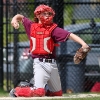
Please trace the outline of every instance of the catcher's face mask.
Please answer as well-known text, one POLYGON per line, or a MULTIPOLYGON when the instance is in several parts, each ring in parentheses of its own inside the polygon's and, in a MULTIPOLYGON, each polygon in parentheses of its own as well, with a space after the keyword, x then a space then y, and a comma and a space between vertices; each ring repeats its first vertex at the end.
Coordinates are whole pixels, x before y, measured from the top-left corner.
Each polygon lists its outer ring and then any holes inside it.
POLYGON ((43 24, 47 24, 48 25, 52 23, 53 18, 55 14, 55 13, 52 8, 46 5, 42 5, 38 6, 34 12, 35 16, 39 16, 37 17, 41 22, 43 24))
POLYGON ((53 17, 51 12, 44 12, 40 14, 39 18, 42 24, 47 24, 48 25, 52 23, 53 17))

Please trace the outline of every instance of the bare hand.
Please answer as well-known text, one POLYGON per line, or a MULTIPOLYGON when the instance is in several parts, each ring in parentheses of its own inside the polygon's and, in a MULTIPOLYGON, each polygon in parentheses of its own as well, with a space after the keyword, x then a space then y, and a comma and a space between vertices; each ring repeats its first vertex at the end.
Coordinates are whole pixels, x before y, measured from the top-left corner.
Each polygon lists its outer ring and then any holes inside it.
POLYGON ((19 27, 19 23, 16 21, 12 21, 11 24, 15 29, 18 29, 19 27))

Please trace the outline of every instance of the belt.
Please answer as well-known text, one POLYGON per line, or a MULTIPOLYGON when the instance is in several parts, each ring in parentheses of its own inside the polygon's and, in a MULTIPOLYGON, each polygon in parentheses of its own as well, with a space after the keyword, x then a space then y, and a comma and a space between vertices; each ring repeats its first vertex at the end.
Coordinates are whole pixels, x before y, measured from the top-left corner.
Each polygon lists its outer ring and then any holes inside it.
POLYGON ((39 58, 39 61, 44 62, 53 63, 57 61, 55 59, 43 58, 39 58))

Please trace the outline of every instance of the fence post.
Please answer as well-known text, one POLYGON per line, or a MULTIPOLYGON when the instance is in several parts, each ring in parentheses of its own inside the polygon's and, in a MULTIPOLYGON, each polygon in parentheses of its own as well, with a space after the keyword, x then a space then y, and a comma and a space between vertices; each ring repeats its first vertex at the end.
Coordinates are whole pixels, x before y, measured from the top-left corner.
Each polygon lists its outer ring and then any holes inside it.
POLYGON ((59 27, 63 28, 64 21, 63 18, 64 4, 64 0, 52 0, 52 4, 53 8, 54 9, 56 14, 55 13, 54 22, 58 24, 59 27))
MULTIPOLYGON (((17 45, 18 39, 18 30, 14 29, 14 87, 16 87, 18 85, 20 76, 18 75, 20 75, 18 69, 18 49, 17 45)), ((14 17, 17 13, 17 0, 13 0, 13 13, 14 11, 13 15, 14 17)))
POLYGON ((0 0, 0 88, 3 89, 3 0, 0 0))
MULTIPOLYGON (((65 92, 66 90, 66 80, 64 82, 64 79, 66 79, 66 72, 65 62, 62 62, 61 59, 63 52, 64 52, 67 50, 63 47, 66 47, 66 43, 62 43, 61 42, 60 47, 59 49, 57 47, 56 52, 56 53, 58 52, 62 55, 59 55, 57 54, 58 58, 58 67, 60 74, 61 79, 62 91, 65 92), (61 51, 59 50, 60 49, 61 49, 61 51)), ((64 22, 63 18, 64 6, 64 0, 52 0, 52 4, 54 11, 55 9, 55 13, 56 13, 54 18, 54 22, 57 23, 59 27, 63 28, 64 22)))
POLYGON ((45 4, 50 6, 52 4, 52 0, 34 0, 35 4, 35 9, 38 5, 42 4, 45 4))

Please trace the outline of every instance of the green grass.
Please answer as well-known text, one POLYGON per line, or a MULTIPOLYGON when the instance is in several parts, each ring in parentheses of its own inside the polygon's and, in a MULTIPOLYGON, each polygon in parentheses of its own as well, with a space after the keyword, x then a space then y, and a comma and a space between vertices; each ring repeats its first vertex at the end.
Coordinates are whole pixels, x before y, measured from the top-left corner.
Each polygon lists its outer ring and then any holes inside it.
POLYGON ((3 90, 3 89, 0 88, 0 97, 8 97, 9 95, 9 93, 8 92, 3 90))

